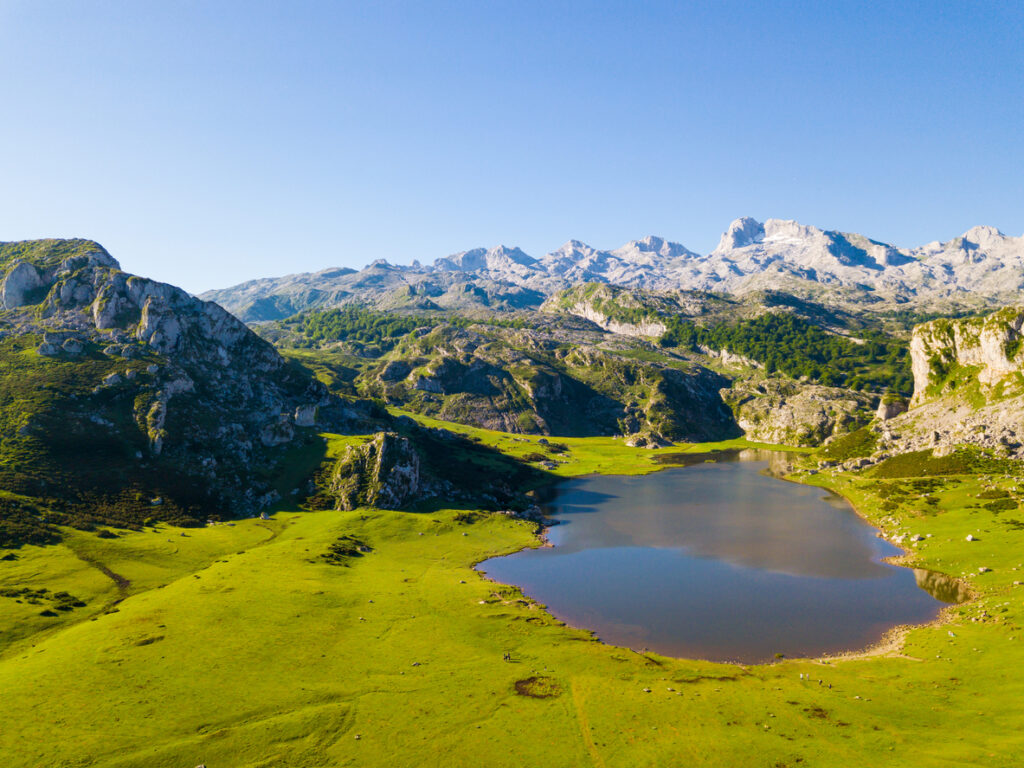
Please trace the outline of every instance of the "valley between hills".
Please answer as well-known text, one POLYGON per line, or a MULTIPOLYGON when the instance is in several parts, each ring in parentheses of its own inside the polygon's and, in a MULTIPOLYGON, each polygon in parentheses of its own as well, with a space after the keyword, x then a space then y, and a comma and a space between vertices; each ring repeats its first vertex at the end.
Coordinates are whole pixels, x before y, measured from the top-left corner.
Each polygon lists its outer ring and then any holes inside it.
POLYGON ((102 246, 86 239, 0 243, 0 723, 0 752, 12 766, 706 765, 710 766, 1013 765, 1023 749, 1024 576, 1021 462, 1024 458, 1023 241, 980 226, 955 241, 905 251, 865 238, 786 222, 739 219, 706 258, 654 237, 608 252, 575 243, 538 261, 507 249, 468 251, 424 267, 372 266, 254 283, 197 298, 175 287, 127 274, 102 246), (568 626, 518 587, 491 582, 473 568, 483 560, 544 544, 540 494, 558 480, 595 474, 646 475, 692 457, 748 447, 788 452, 787 480, 843 495, 926 587, 941 576, 958 596, 928 624, 893 627, 871 647, 811 659, 779 654, 758 664, 712 663, 606 644, 585 628, 568 626))

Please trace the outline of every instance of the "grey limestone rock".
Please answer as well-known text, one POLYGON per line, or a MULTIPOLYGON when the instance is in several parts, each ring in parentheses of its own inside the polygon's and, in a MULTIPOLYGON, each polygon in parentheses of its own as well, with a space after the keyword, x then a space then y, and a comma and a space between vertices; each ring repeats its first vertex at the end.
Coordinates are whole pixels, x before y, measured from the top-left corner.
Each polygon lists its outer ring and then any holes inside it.
POLYGON ((875 398, 869 395, 844 389, 804 383, 783 379, 768 379, 761 382, 735 382, 731 388, 722 390, 721 395, 732 408, 737 423, 749 439, 767 443, 804 446, 817 446, 834 436, 844 434, 859 425, 870 421, 875 398))
POLYGON ((387 509, 398 509, 415 497, 420 488, 420 462, 419 457, 409 440, 392 432, 381 432, 362 445, 350 446, 336 464, 330 478, 330 489, 340 509, 350 510, 362 506, 374 506, 387 509))
POLYGON ((23 306, 31 294, 45 285, 38 269, 31 263, 24 261, 18 261, 7 273, 0 287, 0 298, 4 309, 13 309, 23 306))

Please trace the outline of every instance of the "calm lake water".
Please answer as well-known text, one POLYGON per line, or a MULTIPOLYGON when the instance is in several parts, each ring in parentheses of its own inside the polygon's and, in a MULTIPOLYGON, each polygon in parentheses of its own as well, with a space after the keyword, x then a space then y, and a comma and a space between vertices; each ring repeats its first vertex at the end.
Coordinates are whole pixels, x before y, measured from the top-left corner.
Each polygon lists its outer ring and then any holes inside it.
POLYGON ((547 532, 553 547, 528 550, 482 562, 477 568, 499 582, 517 585, 568 624, 593 630, 604 642, 683 657, 749 662, 764 661, 779 653, 794 657, 860 649, 876 641, 893 625, 926 622, 935 617, 943 604, 929 593, 953 601, 956 592, 942 575, 891 566, 880 561, 900 551, 880 538, 840 497, 770 476, 772 465, 785 460, 784 454, 747 451, 723 456, 715 462, 667 469, 643 477, 603 475, 568 480, 553 487, 541 508, 558 523, 547 532))

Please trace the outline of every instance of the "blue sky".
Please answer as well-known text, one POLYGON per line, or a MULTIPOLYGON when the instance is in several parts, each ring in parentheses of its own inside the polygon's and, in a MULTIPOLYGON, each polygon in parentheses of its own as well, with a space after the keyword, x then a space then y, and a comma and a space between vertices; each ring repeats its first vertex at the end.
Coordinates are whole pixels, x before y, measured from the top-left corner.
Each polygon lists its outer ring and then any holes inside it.
POLYGON ((127 269, 199 291, 260 277, 341 265, 359 267, 376 258, 424 261, 480 245, 517 245, 537 257, 574 237, 605 249, 653 233, 706 253, 735 216, 791 218, 907 246, 956 236, 975 224, 991 224, 1014 236, 1024 232, 1024 8, 1020 2, 524 2, 303 2, 0 0, 0 240, 76 235, 101 241, 127 269))

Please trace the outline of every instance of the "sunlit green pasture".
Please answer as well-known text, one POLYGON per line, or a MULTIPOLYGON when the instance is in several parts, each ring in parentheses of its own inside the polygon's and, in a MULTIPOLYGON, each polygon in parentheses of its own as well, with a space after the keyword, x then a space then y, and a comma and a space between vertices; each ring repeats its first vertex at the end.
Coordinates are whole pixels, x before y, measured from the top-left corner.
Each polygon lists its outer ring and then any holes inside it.
MULTIPOLYGON (((553 475, 563 477, 596 473, 615 474, 645 474, 665 468, 653 460, 659 456, 684 453, 704 453, 734 449, 769 449, 780 450, 779 446, 752 442, 741 438, 710 443, 686 444, 656 449, 638 449, 627 446, 621 437, 549 437, 508 433, 449 422, 394 409, 393 414, 409 416, 424 426, 447 429, 496 449, 507 455, 522 459, 532 454, 538 454, 557 465, 548 471, 553 475), (567 447, 566 451, 552 451, 551 445, 567 447)), ((784 449, 802 453, 808 449, 784 449)))
MULTIPOLYGON (((566 627, 517 590, 489 582, 471 569, 481 559, 538 543, 530 524, 500 515, 463 516, 454 510, 420 513, 373 510, 306 512, 281 510, 271 518, 185 530, 162 526, 109 539, 73 531, 62 545, 18 550, 16 560, 0 560, 0 587, 66 591, 86 604, 52 618, 38 615, 47 606, 0 596, 0 752, 9 766, 232 766, 699 766, 1012 765, 1024 751, 1024 634, 1021 629, 1024 530, 1012 523, 1017 513, 978 507, 978 494, 1017 487, 1015 478, 962 476, 941 479, 927 504, 889 487, 881 499, 877 480, 816 474, 807 481, 835 487, 888 532, 933 535, 908 547, 913 563, 966 577, 978 596, 953 610, 949 622, 912 630, 888 653, 745 667, 665 658, 601 644, 584 631, 566 627), (373 548, 339 567, 320 557, 343 534, 373 548)), ((652 451, 626 448, 618 439, 557 439, 570 449, 558 457, 557 474, 653 471, 652 451)), ((514 454, 539 450, 536 437, 523 444, 520 437, 437 423, 514 454)), ((327 451, 336 456, 352 438, 334 438, 327 451)))

